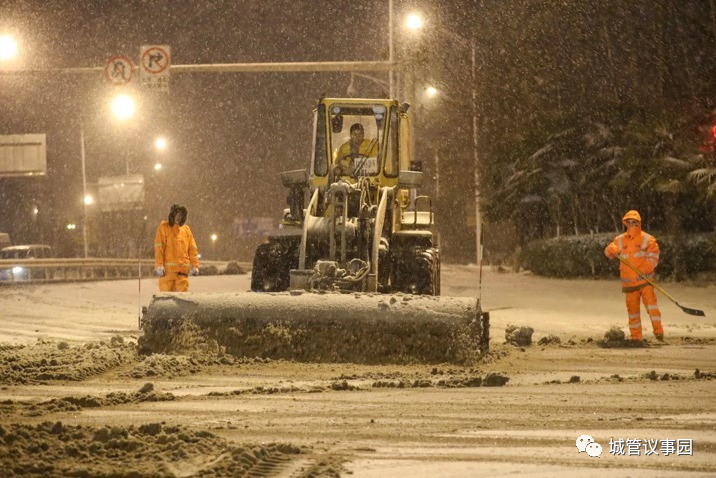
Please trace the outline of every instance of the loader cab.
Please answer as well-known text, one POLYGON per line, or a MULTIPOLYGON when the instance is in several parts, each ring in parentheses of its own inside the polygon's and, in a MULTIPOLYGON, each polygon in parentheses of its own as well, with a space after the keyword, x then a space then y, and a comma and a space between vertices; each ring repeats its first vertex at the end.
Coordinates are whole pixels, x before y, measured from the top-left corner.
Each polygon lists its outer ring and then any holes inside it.
POLYGON ((366 176, 374 185, 391 185, 397 182, 399 167, 398 141, 400 114, 398 103, 390 100, 344 99, 321 99, 317 105, 314 118, 314 140, 313 161, 311 167, 311 183, 313 187, 325 186, 330 178, 334 180, 338 176, 352 182, 366 176), (363 136, 362 141, 356 141, 356 136, 352 138, 351 130, 357 126, 362 130, 363 136))

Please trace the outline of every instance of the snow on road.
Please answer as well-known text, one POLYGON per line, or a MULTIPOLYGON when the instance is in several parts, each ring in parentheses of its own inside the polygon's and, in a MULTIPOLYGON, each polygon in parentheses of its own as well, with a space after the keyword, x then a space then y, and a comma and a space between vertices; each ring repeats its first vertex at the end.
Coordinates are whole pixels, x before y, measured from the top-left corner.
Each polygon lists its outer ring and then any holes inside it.
MULTIPOLYGON (((488 267, 483 270, 481 292, 478 286, 479 270, 476 266, 447 266, 443 267, 443 296, 482 296, 483 309, 491 312, 492 340, 502 342, 506 325, 530 326, 535 329, 534 340, 553 333, 564 340, 574 337, 599 339, 613 325, 626 331, 626 314, 623 295, 620 291, 618 280, 583 280, 551 279, 534 276, 528 273, 497 272, 488 267)), ((38 339, 58 339, 74 342, 104 339, 117 335, 137 336, 140 305, 147 306, 158 289, 156 279, 142 279, 140 300, 138 280, 9 286, 0 287, 0 343, 33 343, 38 339)), ((664 283, 666 290, 683 305, 704 310, 707 317, 688 316, 665 297, 658 293, 667 337, 685 337, 696 331, 703 337, 716 337, 716 284, 678 283, 664 283)), ((196 292, 249 291, 250 275, 202 276, 191 279, 190 290, 196 292)), ((646 337, 651 337, 651 328, 644 310, 642 316, 646 337)))

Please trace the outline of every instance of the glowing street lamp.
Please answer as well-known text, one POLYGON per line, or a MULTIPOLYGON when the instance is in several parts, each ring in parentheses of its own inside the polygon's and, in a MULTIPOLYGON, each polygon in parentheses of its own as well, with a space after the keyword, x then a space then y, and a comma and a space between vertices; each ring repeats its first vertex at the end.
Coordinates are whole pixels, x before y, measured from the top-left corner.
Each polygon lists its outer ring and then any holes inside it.
POLYGON ((0 35, 0 61, 6 61, 11 59, 17 56, 18 48, 16 41, 12 37, 8 35, 0 35))
POLYGON ((424 23, 421 16, 417 13, 410 13, 406 18, 405 22, 405 26, 409 29, 414 31, 422 28, 424 23))
POLYGON ((155 148, 159 151, 163 151, 167 149, 168 145, 168 142, 166 138, 162 136, 155 138, 154 144, 155 148))
POLYGON ((94 199, 92 195, 86 194, 83 199, 85 205, 91 205, 94 203, 94 199))
POLYGON ((130 96, 126 94, 120 94, 114 98, 111 102, 111 106, 112 112, 114 116, 121 120, 125 120, 131 118, 134 114, 136 110, 135 100, 130 96))
POLYGON ((211 237, 212 245, 212 260, 214 260, 216 259, 215 254, 215 245, 218 238, 217 234, 215 233, 214 233, 209 237, 211 237))
POLYGON ((438 93, 438 89, 433 86, 428 86, 427 88, 426 86, 425 92, 428 97, 431 98, 435 97, 438 93))
POLYGON ((156 171, 160 171, 162 168, 162 164, 160 163, 156 163, 154 166, 154 170, 156 171))

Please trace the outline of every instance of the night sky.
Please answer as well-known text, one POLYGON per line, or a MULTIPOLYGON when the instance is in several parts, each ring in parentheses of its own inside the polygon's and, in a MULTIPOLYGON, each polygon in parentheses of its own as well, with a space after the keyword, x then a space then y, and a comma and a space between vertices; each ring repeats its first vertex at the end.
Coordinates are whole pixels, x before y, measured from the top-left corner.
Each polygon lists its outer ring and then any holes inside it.
MULTIPOLYGON (((63 74, 54 71, 0 77, 0 134, 47 133, 48 173, 44 179, 2 179, 4 215, 0 229, 11 229, 26 242, 52 242, 59 226, 31 229, 19 225, 15 212, 26 203, 41 203, 40 219, 54 218, 53 223, 79 222, 82 212, 79 124, 85 125, 87 183, 96 183, 98 177, 124 174, 127 160, 132 173, 145 174, 148 222, 152 231, 174 202, 184 203, 190 211, 189 220, 202 244, 212 232, 230 233, 229 225, 237 218, 265 216, 279 219, 286 195, 279 178, 280 171, 307 167, 310 154, 313 104, 321 94, 345 96, 351 75, 343 73, 173 73, 169 93, 149 93, 136 86, 132 93, 140 98, 139 112, 129 124, 120 124, 110 116, 107 104, 111 93, 128 88, 109 85, 101 74, 63 74), (164 167, 158 174, 151 169, 158 154, 151 148, 154 137, 161 134, 169 138, 170 148, 162 156, 164 167)), ((117 2, 93 1, 31 1, 3 2, 0 8, 0 29, 18 36, 21 50, 20 68, 44 69, 104 66, 109 58, 122 53, 137 61, 141 44, 166 44, 172 48, 172 64, 327 61, 388 60, 387 1, 350 2, 320 1, 304 2, 270 1, 149 1, 117 2)), ((381 86, 357 77, 354 84, 359 95, 384 96, 381 86)), ((374 73, 383 81, 387 75, 374 73)))
MULTIPOLYGON (((57 247, 60 255, 78 255, 77 236, 63 229, 67 222, 81 222, 83 210, 79 130, 84 126, 88 184, 96 184, 99 177, 124 174, 127 161, 131 172, 145 175, 145 210, 106 218, 91 211, 93 245, 111 239, 103 254, 114 255, 133 239, 151 247, 153 230, 174 202, 185 204, 200 248, 207 252, 211 233, 219 234, 217 250, 222 259, 250 259, 257 240, 237 241, 235 223, 251 217, 281 218, 287 192, 280 183, 280 172, 308 167, 311 150, 312 108, 322 93, 330 96, 387 97, 386 73, 369 73, 377 82, 356 75, 349 95, 350 73, 173 73, 168 94, 108 85, 101 71, 91 74, 62 73, 62 68, 103 67, 109 58, 122 54, 137 60, 141 45, 170 45, 173 65, 225 63, 388 60, 388 0, 353 2, 321 0, 202 1, 156 0, 136 1, 0 0, 0 32, 18 37, 21 56, 11 68, 33 69, 33 73, 0 73, 0 134, 46 133, 47 137, 47 177, 0 179, 0 232, 10 232, 15 243, 44 242, 57 247), (108 98, 120 89, 130 89, 139 100, 139 110, 130 123, 119 124, 108 112, 108 98), (169 149, 159 158, 151 143, 158 134, 168 137, 169 149), (158 158, 165 166, 158 174, 151 168, 158 158)), ((522 230, 541 225, 537 219, 525 225, 516 206, 499 198, 511 168, 540 150, 551 136, 574 124, 601 122, 617 133, 632 124, 644 124, 645 136, 668 127, 682 140, 694 141, 683 132, 703 126, 693 118, 716 117, 714 104, 716 29, 714 0, 452 0, 448 2, 394 0, 394 42, 399 74, 405 73, 408 58, 416 79, 413 132, 417 142, 414 158, 424 166, 426 191, 435 198, 437 226, 444 260, 467 262, 475 259, 475 170, 479 171, 486 225, 507 221, 522 230), (420 11, 426 24, 419 34, 411 34, 402 27, 410 11, 420 11), (434 100, 423 95, 429 83, 441 91, 434 100), (475 78, 471 72, 471 44, 475 52, 475 78)), ((623 197, 598 219, 605 224, 629 200, 623 197)), ((619 147, 630 147, 628 137, 619 147)))

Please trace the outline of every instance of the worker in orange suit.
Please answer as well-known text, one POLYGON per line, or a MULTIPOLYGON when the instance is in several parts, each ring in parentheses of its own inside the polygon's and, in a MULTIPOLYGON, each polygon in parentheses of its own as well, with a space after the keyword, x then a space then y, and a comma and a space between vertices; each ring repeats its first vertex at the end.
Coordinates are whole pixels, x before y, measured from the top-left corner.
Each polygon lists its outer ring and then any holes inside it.
POLYGON ((189 286, 188 275, 195 276, 199 274, 198 249, 193 235, 189 226, 185 224, 187 217, 187 209, 183 206, 175 204, 171 208, 168 219, 161 221, 155 236, 155 271, 159 279, 159 291, 178 292, 187 291, 189 286))
MULTIPOLYGON (((635 210, 630 210, 622 217, 622 222, 626 228, 626 232, 617 236, 605 249, 606 256, 613 260, 619 256, 629 262, 647 278, 653 279, 655 269, 658 264, 660 252, 659 246, 654 236, 642 231, 640 214, 635 210)), ((642 300, 650 318, 654 334, 657 340, 663 341, 664 335, 660 313, 654 288, 627 265, 620 263, 620 275, 622 286, 622 290, 626 295, 626 304, 628 315, 628 322, 632 342, 642 342, 642 331, 640 309, 640 300, 642 300)))

